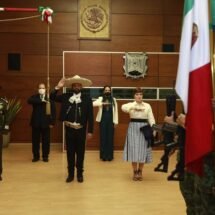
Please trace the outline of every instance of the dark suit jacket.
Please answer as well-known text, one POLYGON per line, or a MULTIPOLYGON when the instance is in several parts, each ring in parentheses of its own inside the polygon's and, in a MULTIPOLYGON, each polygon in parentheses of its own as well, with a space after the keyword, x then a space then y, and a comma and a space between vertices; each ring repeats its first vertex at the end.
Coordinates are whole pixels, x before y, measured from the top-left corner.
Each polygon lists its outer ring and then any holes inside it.
MULTIPOLYGON (((88 133, 93 133, 93 126, 94 122, 93 111, 92 99, 89 96, 81 95, 81 100, 82 102, 80 103, 81 107, 79 108, 81 108, 80 113, 81 111, 80 124, 83 125, 85 128, 87 125, 88 129, 88 133)), ((63 121, 68 120, 67 118, 68 112, 70 109, 71 103, 69 102, 69 98, 74 94, 72 93, 65 93, 57 96, 58 90, 53 90, 50 95, 50 98, 55 101, 61 103, 60 120, 63 121)))
MULTIPOLYGON (((41 101, 40 96, 41 95, 37 94, 32 96, 28 99, 28 104, 31 104, 33 108, 30 124, 33 127, 39 127, 46 128, 50 126, 48 125, 54 125, 56 118, 56 111, 54 101, 51 101, 50 99, 51 107, 51 115, 46 115, 46 103, 41 101)), ((47 99, 46 97, 45 99, 47 99)))

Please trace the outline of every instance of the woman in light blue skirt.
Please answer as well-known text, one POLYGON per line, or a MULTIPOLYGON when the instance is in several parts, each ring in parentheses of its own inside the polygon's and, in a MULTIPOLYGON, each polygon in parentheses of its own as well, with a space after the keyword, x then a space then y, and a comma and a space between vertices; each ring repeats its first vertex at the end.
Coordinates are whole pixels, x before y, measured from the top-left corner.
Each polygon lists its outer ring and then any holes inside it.
POLYGON ((142 180, 142 171, 145 163, 149 163, 152 162, 152 152, 151 147, 145 137, 144 133, 141 131, 143 127, 150 125, 151 127, 155 122, 154 116, 150 104, 143 102, 143 92, 141 88, 136 88, 134 95, 134 102, 130 102, 126 104, 122 105, 122 111, 130 115, 130 120, 126 137, 123 156, 124 160, 132 162, 133 176, 133 180, 137 181, 138 180, 142 180))

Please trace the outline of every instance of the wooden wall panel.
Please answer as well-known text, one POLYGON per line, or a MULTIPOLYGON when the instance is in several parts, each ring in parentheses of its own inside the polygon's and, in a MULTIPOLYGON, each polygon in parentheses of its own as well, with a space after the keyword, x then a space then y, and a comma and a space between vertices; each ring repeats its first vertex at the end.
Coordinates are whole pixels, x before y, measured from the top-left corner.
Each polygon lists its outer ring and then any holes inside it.
MULTIPOLYGON (((3 93, 6 93, 6 96, 12 95, 13 97, 14 93, 18 95, 26 95, 26 91, 34 92, 40 82, 45 82, 46 84, 47 77, 46 75, 42 76, 43 75, 38 76, 34 75, 30 74, 32 75, 21 76, 15 75, 1 76, 0 83, 1 84, 3 93)), ((55 86, 55 85, 62 77, 62 75, 58 76, 52 77, 50 77, 50 82, 51 86, 55 86)))
POLYGON ((111 48, 112 51, 127 51, 125 52, 132 51, 139 51, 148 52, 153 51, 157 52, 161 51, 162 43, 162 37, 158 36, 114 36, 116 37, 112 37, 111 48))
MULTIPOLYGON (((12 132, 11 133, 11 141, 16 143, 20 143, 27 142, 31 143, 31 131, 30 120, 24 120, 16 119, 11 128, 12 132)), ((51 130, 51 143, 62 143, 62 123, 58 122, 57 122, 55 126, 51 130)))
POLYGON ((111 76, 86 76, 85 74, 85 77, 90 79, 91 81, 92 79, 93 86, 99 86, 101 87, 107 85, 111 85, 111 76))
POLYGON ((177 74, 178 58, 178 54, 170 54, 168 55, 160 55, 159 58, 159 87, 171 87, 171 88, 175 86, 176 74, 177 74))
POLYGON ((162 15, 129 15, 125 14, 121 15, 114 15, 116 14, 112 15, 112 35, 126 35, 124 36, 133 35, 141 35, 150 36, 148 35, 155 36, 162 36, 163 22, 162 15), (125 23, 127 24, 122 24, 125 23))
MULTIPOLYGON (((37 16, 38 14, 38 17, 31 19, 26 19, 17 21, 7 22, 2 22, 0 23, 1 29, 0 27, 0 32, 10 32, 23 33, 21 32, 30 33, 47 33, 47 24, 46 22, 42 22, 41 19, 40 14, 36 13, 22 13, 18 12, 10 13, 6 13, 2 12, 4 13, 0 13, 0 20, 7 19, 13 19, 26 17, 37 16)), ((78 14, 76 13, 56 13, 53 17, 53 22, 50 26, 49 24, 50 32, 50 33, 77 34, 77 26, 78 22, 77 20, 78 14)))
POLYGON ((54 11, 73 12, 77 12, 77 10, 78 0, 63 0, 59 2, 59 0, 45 0, 47 1, 41 0, 36 0, 38 1, 32 0, 24 0, 20 1, 8 0, 1 0, 1 7, 11 7, 30 8, 37 8, 40 6, 42 6, 47 7, 47 6, 51 7, 54 11))
MULTIPOLYGON (((49 0, 45 1, 39 0, 25 0, 21 1, 7 0, 1 0, 1 7, 28 7, 49 6, 54 9, 53 23, 50 27, 50 74, 51 88, 53 88, 62 77, 63 61, 63 51, 84 51, 137 52, 141 51, 146 52, 161 52, 163 43, 174 44, 176 52, 179 50, 179 46, 182 15, 183 0, 137 0, 133 1, 127 0, 113 0, 111 6, 111 36, 110 40, 93 40, 78 39, 78 0, 49 0), (126 26, 121 24, 126 22, 126 26)), ((10 23, 0 23, 0 39, 1 43, 0 54, 0 75, 1 73, 0 86, 1 94, 9 98, 16 97, 21 99, 23 107, 15 122, 12 127, 12 142, 31 142, 30 134, 31 130, 29 124, 31 108, 26 102, 28 97, 36 92, 38 83, 42 82, 46 82, 47 28, 47 24, 40 21, 39 17, 31 20, 26 20, 10 23), (21 72, 16 72, 7 71, 7 54, 14 52, 21 53, 21 72)), ((80 55, 71 59, 68 74, 72 75, 77 74, 85 76, 93 81, 93 86, 103 86, 107 84, 117 87, 117 86, 134 87, 138 86, 143 87, 171 87, 176 75, 178 56, 168 55, 149 54, 148 65, 148 74, 144 79, 134 80, 125 78, 123 69, 124 61, 121 55, 96 56, 95 59, 88 55, 80 57, 80 55), (70 69, 76 72, 71 73, 70 69)), ((122 149, 129 120, 128 116, 120 111, 120 123, 116 130, 115 141, 115 148, 122 149)), ((52 138, 53 142, 62 142, 62 124, 59 121, 53 130, 53 134, 52 138)), ((157 101, 151 101, 154 113, 159 120, 163 117, 164 109, 162 105, 160 106, 157 101)), ((95 126, 95 135, 89 143, 88 147, 97 149, 99 142, 98 129, 99 131, 98 123, 95 126)), ((28 15, 29 13, 11 13, 1 12, 0 19, 18 16, 21 17, 28 15)), ((126 101, 119 101, 120 104, 126 101)), ((30 13, 32 15, 38 13, 30 13)), ((59 104, 57 108, 59 111, 59 104)))
POLYGON ((166 44, 173 44, 174 46, 174 50, 175 52, 179 52, 179 47, 180 43, 179 45, 180 37, 181 36, 165 36, 163 39, 163 43, 166 44))
POLYGON ((77 39, 77 35, 65 34, 52 34, 50 38, 50 55, 62 55, 63 53, 63 51, 74 51, 79 50, 79 41, 77 39))
POLYGON ((125 144, 126 134, 127 136, 128 123, 124 123, 126 124, 122 124, 118 125, 115 129, 114 142, 114 149, 117 150, 123 150, 125 144))
POLYGON ((79 50, 82 51, 111 51, 111 49, 113 38, 109 41, 110 40, 79 40, 79 46, 80 44, 79 50))
POLYGON ((153 87, 151 86, 155 87, 158 86, 158 77, 146 77, 143 79, 134 80, 130 78, 116 76, 112 76, 112 86, 129 87, 153 87))
POLYGON ((162 6, 163 1, 161 0, 152 1, 150 0, 137 0, 133 1, 127 0, 113 0, 112 3, 112 13, 118 13, 137 14, 162 14, 163 4, 162 6))
POLYGON ((34 13, 30 12, 26 13, 26 12, 21 13, 19 12, 1 12, 0 15, 0 20, 9 19, 16 19, 26 17, 38 16, 39 17, 28 19, 26 19, 8 22, 2 22, 0 23, 1 29, 0 27, 0 32, 14 32, 19 33, 17 32, 34 33, 43 33, 47 32, 47 24, 42 22, 40 16, 40 14, 33 12, 34 13))
MULTIPOLYGON (((23 75, 32 74, 33 74, 36 76, 47 75, 47 56, 43 56, 41 55, 37 56, 33 55, 26 55, 22 56, 22 68, 20 73, 23 75)), ((63 65, 62 60, 62 56, 50 56, 49 61, 50 59, 50 67, 49 72, 50 76, 53 76, 58 75, 62 77, 63 65)))
POLYGON ((93 134, 92 139, 87 140, 86 143, 86 148, 89 149, 99 149, 100 137, 99 132, 100 134, 99 128, 99 124, 95 122, 94 125, 94 130, 93 134))
POLYGON ((159 77, 159 87, 173 88, 175 85, 176 77, 159 77))
POLYGON ((122 52, 126 51, 127 52, 131 51, 136 52, 140 51, 147 52, 158 52, 162 50, 162 46, 163 42, 162 36, 112 36, 110 41, 98 41, 88 40, 90 41, 84 40, 80 40, 80 51, 107 51, 122 52))
POLYGON ((181 32, 182 21, 182 17, 174 15, 165 15, 164 18, 164 22, 163 31, 164 37, 169 36, 180 36, 181 32))
POLYGON ((159 55, 159 76, 161 77, 165 76, 170 77, 176 77, 177 72, 178 60, 178 54, 171 54, 167 55, 159 55))
POLYGON ((164 0, 163 3, 163 9, 164 9, 163 13, 166 14, 172 14, 182 16, 183 12, 183 8, 184 0, 164 0))
POLYGON ((6 54, 12 52, 18 52, 24 54, 30 54, 43 55, 47 53, 46 48, 47 50, 47 43, 46 45, 47 39, 46 40, 47 36, 46 34, 35 34, 17 33, 3 33, 5 34, 0 34, 1 47, 0 52, 6 54))
POLYGON ((106 76, 110 76, 111 72, 111 54, 107 54, 87 53, 79 54, 77 53, 65 53, 65 76, 71 76, 71 74, 76 74, 92 76, 97 75, 103 76, 102 75, 106 76))
POLYGON ((166 44, 173 44, 174 46, 174 51, 177 52, 179 51, 179 43, 181 34, 182 20, 183 14, 182 16, 183 9, 183 5, 184 1, 172 0, 164 0, 163 9, 164 7, 164 14, 163 39, 163 43, 166 44))
MULTIPOLYGON (((21 72, 19 72, 23 75, 29 74, 33 74, 37 76, 46 75, 47 75, 47 56, 39 55, 22 55, 22 65, 21 72)), ((56 75, 62 76, 63 70, 63 65, 62 56, 51 56, 49 57, 50 63, 50 71, 49 71, 51 76, 56 75)), ((7 64, 7 61, 6 62, 7 64)))
POLYGON ((119 113, 118 111, 119 119, 119 125, 122 124, 127 124, 129 122, 130 118, 129 119, 129 114, 127 114, 123 112, 122 113, 121 106, 126 103, 130 102, 132 101, 124 100, 119 100, 117 101, 118 105, 118 109, 119 113))
POLYGON ((111 57, 111 75, 114 76, 122 76, 124 73, 123 64, 124 66, 125 59, 123 58, 125 54, 121 53, 123 54, 112 54, 111 57))
POLYGON ((0 69, 1 67, 0 71, 0 75, 4 74, 7 70, 8 68, 7 60, 8 56, 4 54, 0 54, 0 69))
POLYGON ((164 99, 163 101, 159 101, 158 104, 158 111, 157 122, 158 124, 163 123, 164 118, 166 115, 167 110, 166 109, 166 102, 164 99))
POLYGON ((50 26, 50 31, 51 33, 55 33, 60 34, 58 33, 67 34, 73 34, 77 35, 78 15, 77 13, 56 13, 53 17, 53 22, 50 26))
POLYGON ((146 77, 155 76, 157 77, 158 76, 159 64, 159 60, 158 62, 159 57, 158 56, 160 55, 152 54, 147 54, 148 56, 147 64, 148 68, 146 77))
MULTIPOLYGON (((40 55, 47 55, 47 34, 37 34, 15 33, 3 33, 5 34, 0 34, 0 38, 1 44, 0 54, 4 54, 16 52, 23 54, 40 55)), ((50 36, 50 55, 62 55, 63 51, 70 50, 78 50, 79 48, 79 44, 77 40, 77 36, 75 36, 67 34, 63 34, 57 35, 58 34, 54 34, 50 36)))

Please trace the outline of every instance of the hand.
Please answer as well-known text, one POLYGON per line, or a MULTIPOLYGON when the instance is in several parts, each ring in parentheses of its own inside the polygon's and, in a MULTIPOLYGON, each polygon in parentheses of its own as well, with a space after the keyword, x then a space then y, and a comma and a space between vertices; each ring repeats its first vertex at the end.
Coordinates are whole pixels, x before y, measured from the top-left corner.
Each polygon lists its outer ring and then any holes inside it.
POLYGON ((62 78, 58 83, 56 87, 54 88, 56 89, 60 89, 64 87, 66 79, 64 78, 62 78))
POLYGON ((180 114, 177 119, 176 121, 180 126, 185 127, 186 117, 186 115, 182 114, 180 114))
POLYGON ((173 122, 174 124, 174 111, 172 111, 171 116, 165 116, 164 118, 164 122, 172 124, 173 122))
POLYGON ((103 102, 102 105, 105 106, 110 105, 110 103, 108 102, 103 102))
POLYGON ((144 109, 142 108, 135 108, 135 111, 140 112, 140 111, 144 111, 144 109))
POLYGON ((175 135, 174 138, 174 142, 178 142, 178 135, 175 135))
POLYGON ((132 111, 137 111, 137 112, 145 110, 143 108, 133 107, 132 108, 131 106, 130 111, 134 110, 132 111))
POLYGON ((93 135, 92 133, 87 133, 87 139, 91 139, 93 135))

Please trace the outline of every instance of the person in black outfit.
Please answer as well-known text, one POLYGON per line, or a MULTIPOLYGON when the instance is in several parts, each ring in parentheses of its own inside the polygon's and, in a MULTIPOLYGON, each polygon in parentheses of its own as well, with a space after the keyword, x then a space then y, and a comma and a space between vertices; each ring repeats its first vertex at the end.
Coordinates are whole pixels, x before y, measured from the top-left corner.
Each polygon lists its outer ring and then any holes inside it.
POLYGON ((0 182, 2 179, 2 169, 3 171, 2 164, 2 141, 0 141, 0 182))
POLYGON ((40 138, 42 142, 42 157, 44 162, 48 162, 49 161, 50 145, 50 128, 54 125, 56 117, 56 113, 55 106, 54 102, 50 100, 50 113, 49 115, 46 111, 47 99, 46 92, 46 88, 44 83, 40 83, 38 86, 38 93, 34 95, 33 95, 28 99, 28 103, 32 105, 33 109, 31 117, 30 125, 32 126, 32 149, 33 157, 32 162, 36 162, 40 160, 40 138))
POLYGON ((2 174, 3 170, 2 159, 2 152, 3 142, 3 138, 2 136, 5 132, 5 135, 8 131, 5 126, 5 116, 7 108, 8 101, 6 99, 0 98, 0 139, 1 137, 0 146, 0 181, 2 181, 2 174))
POLYGON ((112 96, 111 90, 110 86, 106 85, 103 89, 103 95, 99 97, 93 102, 93 106, 98 107, 98 112, 96 117, 96 121, 99 122, 100 128, 100 159, 104 161, 109 161, 113 160, 114 156, 114 129, 115 127, 118 123, 118 107, 116 99, 112 96))
POLYGON ((77 167, 77 179, 80 183, 84 181, 83 174, 85 149, 86 131, 87 129, 87 136, 88 138, 92 137, 94 120, 93 115, 93 110, 92 99, 88 96, 82 94, 81 90, 83 86, 89 86, 93 83, 89 80, 76 75, 74 77, 66 79, 61 79, 58 84, 55 88, 50 94, 50 98, 56 101, 61 103, 60 120, 64 122, 65 128, 65 136, 67 152, 68 172, 68 176, 66 182, 68 183, 74 180, 74 168, 77 167), (67 92, 57 96, 58 90, 64 87, 71 87, 72 92, 67 92))

